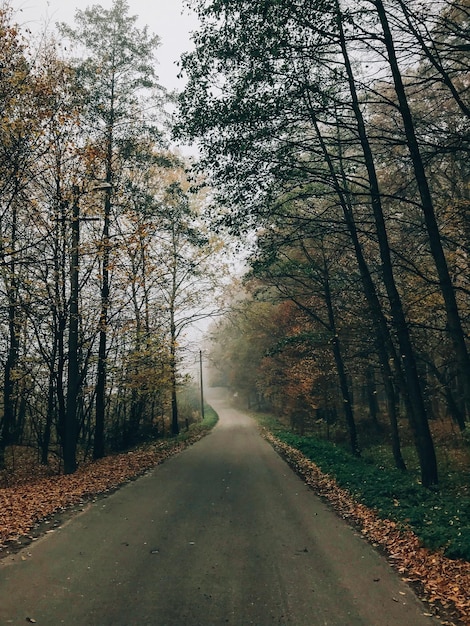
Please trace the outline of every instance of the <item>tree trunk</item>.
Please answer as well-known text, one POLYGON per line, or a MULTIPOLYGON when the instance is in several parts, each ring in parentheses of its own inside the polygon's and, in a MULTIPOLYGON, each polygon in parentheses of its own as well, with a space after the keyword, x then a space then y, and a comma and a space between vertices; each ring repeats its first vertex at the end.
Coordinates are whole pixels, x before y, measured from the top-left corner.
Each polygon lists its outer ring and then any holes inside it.
POLYGON ((345 220, 354 248, 365 296, 368 303, 375 332, 375 341, 382 373, 391 432, 392 451, 396 467, 402 470, 406 470, 406 465, 402 456, 398 427, 397 401, 393 381, 393 376, 389 359, 393 359, 403 387, 405 386, 401 368, 382 307, 378 298, 374 283, 364 256, 351 207, 346 196, 347 185, 343 176, 343 185, 341 185, 331 157, 320 130, 313 108, 308 100, 310 111, 319 142, 332 179, 333 185, 341 206, 345 220))
POLYGON ((350 449, 353 455, 360 456, 360 451, 358 443, 356 425, 354 415, 353 404, 341 348, 341 344, 338 336, 328 276, 328 270, 325 263, 324 269, 325 285, 325 298, 328 314, 329 324, 332 335, 332 348, 338 375, 343 403, 343 408, 350 439, 350 449))
POLYGON ((176 329, 173 316, 173 311, 171 311, 170 334, 170 339, 171 343, 170 350, 170 375, 171 379, 170 383, 171 387, 171 433, 174 435, 178 435, 180 431, 179 427, 178 418, 177 388, 176 355, 176 329))
POLYGON ((366 397, 369 410, 369 414, 372 424, 377 431, 380 431, 381 427, 378 417, 379 411, 379 407, 376 388, 374 371, 372 366, 368 365, 366 368, 365 375, 366 397))
POLYGON ((53 349, 51 359, 49 376, 47 405, 46 416, 46 421, 41 441, 41 464, 46 465, 48 464, 48 458, 52 429, 52 425, 54 417, 55 407, 55 372, 57 357, 57 336, 54 337, 53 349))
POLYGON ((371 200, 382 265, 382 273, 389 300, 393 322, 399 345, 406 382, 406 389, 412 410, 409 416, 421 469, 421 478, 424 486, 430 486, 438 482, 437 462, 425 405, 408 327, 394 277, 387 234, 381 200, 380 191, 373 155, 368 138, 360 104, 357 93, 354 76, 347 49, 340 8, 337 1, 337 21, 341 47, 352 100, 352 106, 356 119, 358 132, 368 176, 371 194, 371 200))
POLYGON ((78 430, 78 421, 77 417, 78 405, 78 397, 80 389, 80 381, 78 357, 79 309, 79 215, 79 204, 78 191, 75 190, 71 227, 72 231, 71 256, 69 323, 67 381, 67 393, 65 417, 62 433, 62 441, 64 473, 71 474, 75 472, 77 467, 76 454, 78 430))
MULTIPOLYGON (((107 380, 107 332, 109 304, 109 289, 110 235, 111 189, 107 189, 105 197, 105 205, 103 231, 102 242, 103 247, 102 270, 101 307, 99 326, 99 343, 97 373, 96 394, 96 406, 95 429, 93 456, 95 460, 103 457, 105 453, 104 431, 105 425, 106 392, 107 380)), ((106 181, 111 186, 111 178, 112 174, 111 167, 112 152, 110 151, 108 157, 109 164, 106 181)), ((112 150, 112 131, 111 129, 109 142, 110 150, 112 150)))
POLYGON ((16 244, 18 215, 13 201, 11 221, 10 251, 11 261, 5 263, 7 269, 6 288, 8 303, 8 349, 4 372, 3 401, 3 419, 0 431, 0 470, 4 465, 4 455, 7 446, 11 444, 15 423, 15 406, 14 397, 16 388, 14 373, 18 363, 19 349, 19 338, 17 296, 16 257, 16 244))
POLYGON ((462 374, 465 393, 465 405, 470 408, 470 361, 453 286, 443 248, 430 190, 415 130, 414 124, 399 67, 394 44, 386 12, 382 0, 376 0, 375 4, 384 35, 384 40, 392 73, 407 143, 421 200, 421 204, 429 239, 430 247, 437 271, 442 295, 444 300, 447 318, 447 326, 460 372, 462 374))

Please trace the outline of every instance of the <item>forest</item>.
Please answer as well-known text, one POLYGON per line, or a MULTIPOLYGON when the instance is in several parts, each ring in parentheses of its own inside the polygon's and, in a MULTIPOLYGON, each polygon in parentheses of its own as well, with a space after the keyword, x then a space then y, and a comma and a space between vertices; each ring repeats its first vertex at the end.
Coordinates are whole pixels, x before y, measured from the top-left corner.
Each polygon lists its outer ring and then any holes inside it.
MULTIPOLYGON (((124 0, 76 11, 74 22, 36 35, 23 26, 7 0, 0 7, 0 505, 0 554, 37 539, 55 516, 118 488, 200 439, 217 423, 218 415, 203 403, 203 382, 228 389, 234 408, 233 434, 248 414, 259 422, 263 436, 306 483, 362 536, 385 553, 404 580, 422 590, 431 607, 469 623, 470 497, 470 296, 470 0, 183 0, 199 19, 190 50, 180 60, 181 93, 168 92, 157 79, 159 37, 140 25, 124 0), (211 319, 205 345, 190 345, 193 324, 211 319), (191 146, 191 157, 180 147, 191 146)), ((184 504, 191 522, 201 480, 185 475, 197 496, 184 504)), ((216 457, 221 476, 231 475, 227 452, 216 457)), ((203 458, 208 485, 214 488, 214 465, 203 458)), ((248 462, 234 450, 232 468, 248 462)), ((212 533, 213 511, 211 521, 197 528, 212 533)), ((273 514, 267 495, 263 515, 273 514)))
POLYGON ((194 38, 195 50, 183 56, 182 69, 188 83, 179 99, 177 136, 200 142, 202 170, 208 171, 217 209, 214 227, 241 237, 247 247, 247 271, 242 286, 234 289, 233 311, 212 329, 217 383, 227 385, 254 408, 275 412, 299 435, 314 433, 344 441, 353 455, 359 456, 367 440, 390 450, 395 468, 407 468, 409 447, 425 488, 439 483, 439 456, 443 453, 469 476, 468 424, 470 407, 469 316, 469 275, 470 5, 468 0, 438 0, 432 3, 415 0, 292 0, 194 0, 187 3, 197 11, 201 25, 194 38))
POLYGON ((74 25, 60 24, 56 33, 38 39, 17 24, 8 3, 1 8, 1 103, 0 320, 1 362, 0 467, 8 449, 20 444, 35 449, 42 464, 59 455, 65 473, 74 473, 79 460, 129 448, 148 438, 174 434, 197 415, 193 405, 178 409, 178 393, 185 376, 182 360, 183 337, 193 321, 222 310, 223 249, 231 237, 237 239, 246 273, 232 282, 230 311, 212 326, 212 360, 219 368, 214 383, 225 385, 251 406, 276 413, 298 434, 315 433, 344 442, 357 457, 371 439, 390 450, 394 465, 401 470, 416 462, 424 487, 438 484, 440 447, 468 472, 468 424, 470 407, 469 316, 469 92, 470 6, 467 0, 439 0, 431 5, 418 0, 364 0, 354 3, 326 0, 187 1, 201 25, 193 35, 194 47, 180 60, 185 89, 177 96, 160 85, 155 71, 159 38, 138 26, 125 0, 115 0, 110 10, 97 5, 76 13, 74 25), (172 147, 175 140, 197 145, 200 157, 192 164, 172 147))
POLYGON ((109 452, 127 449, 146 439, 178 434, 181 425, 194 419, 194 409, 176 397, 185 373, 181 369, 181 339, 190 323, 207 313, 206 295, 216 302, 216 273, 213 266, 219 244, 203 218, 204 193, 190 193, 186 159, 172 147, 170 135, 174 97, 159 84, 155 67, 159 39, 145 28, 138 28, 125 0, 115 0, 110 10, 97 5, 76 13, 75 25, 60 24, 56 32, 38 36, 17 25, 18 17, 6 3, 0 11, 0 109, 0 365, 1 369, 0 468, 4 467, 8 453, 22 445, 36 451, 40 463, 59 458, 66 475, 74 472, 82 459, 98 459, 109 452))

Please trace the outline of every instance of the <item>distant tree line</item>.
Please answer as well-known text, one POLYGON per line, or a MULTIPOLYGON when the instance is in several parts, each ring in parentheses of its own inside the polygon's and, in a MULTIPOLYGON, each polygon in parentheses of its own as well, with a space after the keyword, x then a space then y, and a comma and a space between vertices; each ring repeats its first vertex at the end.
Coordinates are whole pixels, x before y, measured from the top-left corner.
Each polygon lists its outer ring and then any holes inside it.
POLYGON ((357 420, 360 407, 366 405, 372 422, 386 416, 396 467, 404 468, 400 430, 405 416, 418 457, 424 486, 438 483, 438 471, 431 425, 438 417, 451 420, 458 432, 467 429, 470 407, 469 314, 470 150, 470 3, 466 0, 441 0, 431 3, 420 0, 278 0, 188 1, 198 14, 202 25, 194 37, 195 50, 182 58, 188 84, 180 99, 179 135, 200 141, 203 167, 210 169, 220 210, 216 223, 234 233, 256 236, 256 250, 250 259, 249 288, 254 300, 238 306, 219 334, 219 351, 233 366, 226 375, 235 388, 263 395, 295 417, 313 410, 326 421, 342 415, 353 454, 360 454, 357 420))

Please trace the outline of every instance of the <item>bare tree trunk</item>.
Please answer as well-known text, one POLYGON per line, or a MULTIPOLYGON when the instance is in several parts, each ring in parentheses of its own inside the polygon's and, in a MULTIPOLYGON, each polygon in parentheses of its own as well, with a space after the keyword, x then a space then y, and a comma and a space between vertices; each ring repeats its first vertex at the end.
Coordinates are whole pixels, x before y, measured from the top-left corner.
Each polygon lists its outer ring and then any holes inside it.
POLYGON ((79 202, 78 193, 75 189, 71 227, 72 233, 70 272, 70 294, 68 352, 67 384, 66 407, 65 418, 62 431, 62 442, 64 469, 64 474, 71 474, 75 472, 77 467, 76 453, 78 430, 78 399, 80 388, 80 378, 78 358, 79 308, 79 213, 79 202))
POLYGON ((351 453, 356 456, 360 456, 360 450, 358 442, 356 426, 353 407, 353 403, 347 376, 346 369, 342 353, 341 344, 337 330, 328 276, 326 266, 325 269, 325 298, 328 314, 329 323, 332 335, 332 349, 339 380, 342 397, 344 413, 349 434, 350 446, 351 453))
POLYGON ((396 467, 402 470, 406 470, 406 465, 402 456, 398 426, 398 420, 397 401, 393 381, 393 375, 390 363, 390 358, 394 361, 397 372, 404 388, 405 384, 401 368, 389 330, 385 316, 378 298, 375 286, 368 266, 364 256, 350 204, 346 196, 347 185, 342 169, 342 161, 340 164, 343 184, 341 184, 330 154, 320 130, 313 108, 308 99, 308 104, 311 116, 323 154, 331 176, 332 183, 339 200, 345 220, 354 248, 365 296, 368 303, 375 332, 375 341, 382 373, 382 377, 386 396, 387 408, 391 430, 392 451, 396 467))
POLYGON ((406 382, 406 390, 409 395, 410 404, 413 409, 409 416, 420 464, 422 482, 425 487, 438 483, 437 463, 434 446, 429 426, 428 419, 410 335, 401 300, 394 278, 387 233, 381 200, 380 189, 373 156, 367 134, 364 120, 356 89, 354 76, 347 48, 339 2, 336 2, 338 32, 352 100, 352 106, 356 119, 358 132, 368 176, 371 194, 371 200, 380 252, 382 267, 382 273, 389 300, 393 322, 399 345, 406 382))
MULTIPOLYGON (((4 467, 6 447, 13 442, 13 434, 15 422, 15 406, 14 397, 16 385, 14 373, 18 363, 19 349, 18 306, 17 300, 18 296, 16 257, 16 244, 18 216, 14 198, 12 202, 11 229, 9 248, 10 261, 5 263, 7 268, 6 289, 8 304, 8 345, 7 356, 4 371, 3 402, 3 419, 0 431, 0 468, 4 467)), ((5 258, 3 248, 2 244, 2 257, 5 258)))
POLYGON ((174 319, 174 313, 173 309, 170 313, 171 317, 170 326, 171 326, 170 333, 170 369, 171 401, 171 433, 174 435, 178 435, 180 431, 178 418, 177 387, 176 355, 176 329, 174 319))
MULTIPOLYGON (((110 233, 111 195, 111 187, 105 191, 105 204, 102 243, 103 248, 102 269, 101 306, 99 325, 99 341, 97 375, 96 392, 96 406, 95 431, 93 453, 93 458, 98 459, 103 457, 105 453, 105 443, 104 438, 106 403, 107 369, 107 343, 109 304, 109 292, 110 233)), ((108 139, 108 158, 106 182, 111 186, 112 172, 113 127, 111 122, 108 139)))
POLYGON ((397 59, 394 43, 387 16, 382 0, 375 0, 375 4, 382 27, 385 44, 392 73, 407 143, 421 200, 421 205, 428 234, 431 252, 434 260, 438 275, 441 292, 444 300, 447 317, 447 327, 453 346, 457 362, 462 376, 465 393, 465 405, 470 408, 470 361, 453 286, 443 248, 431 194, 416 134, 413 120, 397 59))

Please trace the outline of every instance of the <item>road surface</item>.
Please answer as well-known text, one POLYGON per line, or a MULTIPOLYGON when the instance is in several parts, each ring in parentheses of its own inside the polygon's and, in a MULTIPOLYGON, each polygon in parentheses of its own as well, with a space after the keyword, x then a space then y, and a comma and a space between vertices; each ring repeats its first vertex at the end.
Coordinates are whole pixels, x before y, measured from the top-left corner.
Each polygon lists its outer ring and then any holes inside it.
POLYGON ((210 399, 221 420, 209 436, 146 475, 93 504, 62 527, 0 563, 0 624, 23 625, 34 620, 40 626, 72 625, 83 626, 275 626, 431 626, 439 622, 425 615, 426 609, 380 555, 318 499, 259 435, 253 420, 227 405, 220 393, 210 399))

